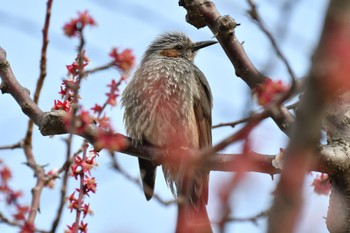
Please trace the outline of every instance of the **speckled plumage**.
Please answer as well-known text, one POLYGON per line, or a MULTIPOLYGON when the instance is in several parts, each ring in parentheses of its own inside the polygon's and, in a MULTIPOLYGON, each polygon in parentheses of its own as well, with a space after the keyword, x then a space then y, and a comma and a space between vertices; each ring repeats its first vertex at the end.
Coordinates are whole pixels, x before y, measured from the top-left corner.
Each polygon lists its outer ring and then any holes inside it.
MULTIPOLYGON (((173 148, 185 148, 196 149, 211 145, 211 117, 212 99, 209 85, 203 73, 194 65, 193 60, 197 50, 214 43, 204 42, 208 44, 193 43, 187 36, 181 33, 166 33, 157 38, 149 47, 145 53, 140 65, 122 95, 122 104, 125 108, 124 120, 127 133, 138 145, 146 142, 159 146, 173 148)), ((201 171, 194 178, 191 194, 191 202, 202 201, 207 202, 208 171, 201 171)), ((153 195, 155 168, 149 161, 139 159, 140 167, 144 185, 148 185, 152 189, 151 193, 145 191, 147 200, 153 195)), ((167 182, 174 194, 178 194, 182 187, 182 181, 179 175, 179 168, 163 166, 164 175, 167 182)))

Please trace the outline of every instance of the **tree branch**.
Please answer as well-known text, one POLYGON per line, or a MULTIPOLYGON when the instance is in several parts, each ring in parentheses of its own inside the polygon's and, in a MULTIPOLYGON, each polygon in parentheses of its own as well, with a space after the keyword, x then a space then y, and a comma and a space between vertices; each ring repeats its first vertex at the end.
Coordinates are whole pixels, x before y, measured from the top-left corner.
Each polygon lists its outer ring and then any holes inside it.
POLYGON ((14 144, 10 145, 0 146, 0 150, 12 149, 23 148, 24 144, 24 141, 22 140, 14 144))
POLYGON ((253 0, 248 0, 248 2, 250 6, 251 7, 249 11, 248 11, 253 20, 257 23, 261 30, 263 31, 270 41, 277 55, 282 61, 286 67, 294 85, 294 83, 296 80, 296 76, 288 61, 277 44, 277 42, 271 33, 267 28, 261 19, 261 18, 256 8, 256 6, 253 0))
POLYGON ((40 209, 40 198, 42 190, 45 184, 45 172, 43 167, 38 165, 35 160, 32 149, 31 147, 25 146, 24 149, 25 154, 27 159, 27 163, 30 168, 32 168, 37 179, 35 187, 32 190, 32 199, 29 214, 27 218, 27 223, 33 224, 34 225, 35 218, 38 211, 39 213, 40 209))
POLYGON ((256 225, 259 219, 264 218, 268 216, 269 210, 265 210, 267 211, 263 211, 253 216, 249 217, 229 217, 224 221, 227 222, 247 222, 247 221, 251 222, 256 225))
MULTIPOLYGON (((36 88, 34 94, 34 104, 38 104, 41 91, 42 88, 44 83, 45 78, 47 74, 46 68, 47 64, 47 49, 49 41, 48 37, 51 14, 51 11, 53 0, 48 0, 47 2, 47 6, 45 20, 42 32, 43 36, 40 65, 40 72, 39 77, 37 81, 36 88)), ((33 121, 29 119, 26 135, 24 140, 27 145, 31 146, 32 142, 33 125, 33 121)))
MULTIPOLYGON (((187 10, 186 21, 197 28, 208 26, 224 50, 234 67, 237 76, 242 78, 252 90, 264 81, 265 76, 260 73, 251 62, 242 45, 236 37, 235 32, 236 27, 239 26, 234 19, 229 16, 221 16, 212 1, 204 0, 180 0, 178 4, 187 10)), ((282 105, 276 112, 271 112, 271 116, 281 130, 288 135, 290 134, 290 129, 293 127, 294 119, 290 112, 282 105)))
POLYGON ((252 89, 262 82, 265 78, 254 66, 247 55, 242 45, 235 36, 235 29, 238 25, 234 19, 229 16, 221 16, 217 10, 213 2, 204 0, 180 0, 178 4, 187 10, 186 21, 197 28, 208 26, 211 30, 224 50, 226 54, 234 66, 237 76, 242 78, 248 85, 252 89))
POLYGON ((329 2, 329 6, 327 12, 321 37, 317 48, 313 57, 313 66, 312 73, 319 78, 323 84, 322 87, 323 94, 327 101, 324 120, 323 123, 328 133, 328 145, 322 151, 329 155, 328 159, 332 161, 332 167, 336 172, 330 176, 332 190, 330 200, 326 221, 328 230, 333 233, 349 232, 350 226, 350 172, 349 159, 350 139, 349 135, 350 123, 349 115, 350 111, 350 85, 349 81, 350 69, 349 61, 350 47, 349 41, 350 29, 349 25, 350 17, 350 1, 334 0, 329 2))
MULTIPOLYGON (((227 126, 229 126, 233 128, 238 125, 242 123, 249 122, 247 121, 251 120, 255 113, 251 114, 251 116, 243 118, 239 120, 231 122, 224 123, 220 123, 212 126, 213 129, 216 128, 227 126)), ((295 103, 287 106, 286 107, 288 110, 297 108, 298 102, 295 103)), ((266 115, 265 119, 270 116, 268 116, 266 115)))

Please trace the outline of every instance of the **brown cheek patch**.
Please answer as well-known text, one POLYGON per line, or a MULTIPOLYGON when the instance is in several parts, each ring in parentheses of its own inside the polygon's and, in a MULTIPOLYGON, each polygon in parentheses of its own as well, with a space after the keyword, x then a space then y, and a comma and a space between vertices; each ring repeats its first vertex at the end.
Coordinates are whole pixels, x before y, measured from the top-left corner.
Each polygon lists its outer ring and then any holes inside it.
POLYGON ((161 50, 160 55, 168 57, 179 57, 180 55, 179 51, 178 51, 174 49, 167 49, 162 51, 161 50))

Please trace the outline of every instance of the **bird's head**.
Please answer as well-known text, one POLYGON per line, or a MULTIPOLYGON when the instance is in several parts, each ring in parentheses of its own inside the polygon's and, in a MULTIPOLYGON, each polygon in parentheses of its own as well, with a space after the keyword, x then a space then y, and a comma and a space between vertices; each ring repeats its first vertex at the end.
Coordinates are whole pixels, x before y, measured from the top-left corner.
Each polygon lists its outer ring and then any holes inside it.
POLYGON ((145 58, 149 58, 155 55, 173 58, 183 58, 193 62, 196 52, 200 49, 217 43, 216 41, 208 41, 192 42, 190 38, 185 35, 185 34, 177 32, 169 33, 162 34, 156 39, 151 43, 145 54, 145 58))

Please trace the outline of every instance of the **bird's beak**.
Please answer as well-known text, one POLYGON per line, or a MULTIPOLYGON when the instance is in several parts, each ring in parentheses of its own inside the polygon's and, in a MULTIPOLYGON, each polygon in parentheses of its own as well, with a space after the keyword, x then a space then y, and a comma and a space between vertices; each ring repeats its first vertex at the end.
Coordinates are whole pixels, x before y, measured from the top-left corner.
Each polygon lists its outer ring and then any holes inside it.
POLYGON ((218 43, 217 41, 202 41, 194 43, 194 45, 192 47, 192 51, 196 51, 202 48, 218 43))

